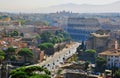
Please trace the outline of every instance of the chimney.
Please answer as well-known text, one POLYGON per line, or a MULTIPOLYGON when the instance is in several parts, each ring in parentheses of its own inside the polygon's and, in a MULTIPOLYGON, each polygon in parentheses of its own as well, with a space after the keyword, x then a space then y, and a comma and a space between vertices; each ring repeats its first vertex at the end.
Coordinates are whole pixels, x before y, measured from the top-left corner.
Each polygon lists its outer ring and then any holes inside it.
POLYGON ((118 47, 118 43, 116 39, 115 43, 115 47, 114 47, 117 51, 118 47))

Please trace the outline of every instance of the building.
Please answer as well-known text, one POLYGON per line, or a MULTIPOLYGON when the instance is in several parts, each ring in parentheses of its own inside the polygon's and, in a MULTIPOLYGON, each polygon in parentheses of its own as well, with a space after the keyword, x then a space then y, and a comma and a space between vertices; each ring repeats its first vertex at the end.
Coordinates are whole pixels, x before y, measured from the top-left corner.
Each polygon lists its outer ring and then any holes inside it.
POLYGON ((110 68, 116 66, 114 67, 119 67, 120 69, 120 50, 108 50, 106 51, 105 51, 101 53, 99 53, 99 56, 105 58, 107 61, 107 67, 109 67, 110 68))
POLYGON ((105 58, 107 61, 107 66, 110 68, 116 66, 114 67, 119 67, 120 69, 120 49, 118 49, 118 44, 116 40, 114 43, 114 48, 112 49, 107 50, 98 54, 99 56, 105 58))
POLYGON ((120 47, 120 30, 116 30, 118 31, 114 31, 109 34, 111 34, 111 38, 113 38, 117 40, 120 47))
POLYGON ((39 33, 40 34, 47 31, 48 32, 54 32, 59 30, 63 30, 59 27, 53 26, 37 26, 39 27, 35 27, 35 32, 39 33))
POLYGON ((97 33, 91 33, 90 36, 86 42, 86 49, 93 49, 97 51, 95 52, 101 52, 107 49, 109 49, 107 48, 112 46, 112 39, 111 41, 109 33, 100 33, 102 34, 95 32, 97 33))
POLYGON ((23 33, 25 37, 30 36, 28 37, 33 37, 33 36, 43 33, 41 32, 46 32, 46 31, 50 32, 54 32, 59 30, 63 30, 59 27, 53 26, 35 26, 31 25, 21 26, 17 26, 13 25, 15 26, 11 26, 7 25, 9 26, 0 27, 3 29, 0 29, 0 31, 3 31, 8 34, 15 30, 16 30, 20 33, 23 33))
POLYGON ((10 31, 17 30, 19 32, 21 32, 25 34, 26 33, 34 33, 35 32, 34 29, 35 31, 35 26, 31 25, 22 26, 10 25, 12 26, 7 25, 9 26, 4 26, 4 29, 8 32, 12 32, 10 31))
POLYGON ((88 72, 85 72, 84 69, 84 62, 80 62, 80 63, 67 64, 61 65, 61 66, 63 73, 62 73, 64 76, 64 78, 103 78, 96 75, 93 75, 88 72))
POLYGON ((101 28, 99 23, 97 19, 93 18, 84 18, 75 17, 71 18, 68 18, 67 30, 70 35, 74 41, 75 40, 80 41, 85 40, 89 37, 90 33, 92 33, 101 28))

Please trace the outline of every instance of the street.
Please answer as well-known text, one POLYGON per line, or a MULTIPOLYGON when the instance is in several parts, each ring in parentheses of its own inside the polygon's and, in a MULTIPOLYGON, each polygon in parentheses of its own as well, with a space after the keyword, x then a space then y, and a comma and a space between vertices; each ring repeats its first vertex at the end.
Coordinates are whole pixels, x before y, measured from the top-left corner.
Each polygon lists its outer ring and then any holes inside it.
POLYGON ((76 48, 78 47, 80 43, 75 43, 68 48, 64 48, 64 49, 60 51, 55 53, 54 55, 47 58, 46 61, 41 62, 43 63, 36 64, 34 65, 41 66, 42 66, 46 68, 51 71, 55 71, 56 70, 56 66, 57 68, 62 62, 63 64, 65 60, 70 57, 76 52, 76 48))

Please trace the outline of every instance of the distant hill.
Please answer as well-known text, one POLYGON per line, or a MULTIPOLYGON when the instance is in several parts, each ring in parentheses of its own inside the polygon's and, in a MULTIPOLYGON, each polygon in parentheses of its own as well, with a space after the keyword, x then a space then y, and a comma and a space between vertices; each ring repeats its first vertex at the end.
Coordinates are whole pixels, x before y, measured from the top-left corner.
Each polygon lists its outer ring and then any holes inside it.
POLYGON ((114 12, 120 12, 120 1, 112 3, 111 4, 101 5, 96 5, 82 4, 80 5, 71 3, 58 5, 48 7, 44 8, 39 8, 31 11, 33 12, 48 13, 60 11, 66 10, 64 11, 69 11, 81 13, 99 13, 108 12, 106 13, 111 12, 111 13, 114 12))

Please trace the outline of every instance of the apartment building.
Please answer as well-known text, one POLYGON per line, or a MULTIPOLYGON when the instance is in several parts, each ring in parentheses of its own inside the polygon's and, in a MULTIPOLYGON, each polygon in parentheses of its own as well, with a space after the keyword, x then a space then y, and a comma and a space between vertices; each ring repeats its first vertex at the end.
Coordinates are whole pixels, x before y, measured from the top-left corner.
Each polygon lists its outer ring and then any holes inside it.
POLYGON ((114 67, 119 67, 120 69, 120 49, 118 49, 118 45, 117 41, 115 41, 114 46, 114 48, 112 49, 107 50, 98 54, 98 56, 105 58, 107 61, 107 66, 110 68, 116 66, 114 67))
POLYGON ((107 66, 110 68, 116 66, 114 67, 119 67, 120 69, 120 50, 109 50, 105 51, 101 53, 99 53, 99 56, 105 58, 107 61, 107 66))

